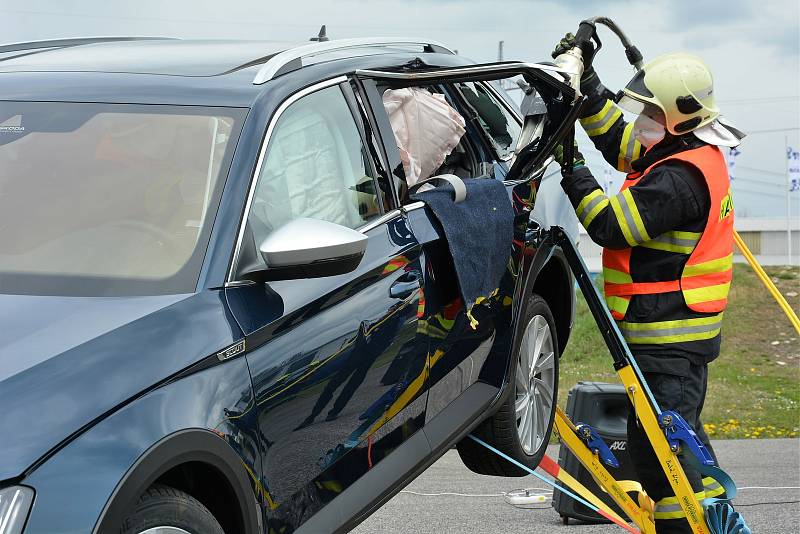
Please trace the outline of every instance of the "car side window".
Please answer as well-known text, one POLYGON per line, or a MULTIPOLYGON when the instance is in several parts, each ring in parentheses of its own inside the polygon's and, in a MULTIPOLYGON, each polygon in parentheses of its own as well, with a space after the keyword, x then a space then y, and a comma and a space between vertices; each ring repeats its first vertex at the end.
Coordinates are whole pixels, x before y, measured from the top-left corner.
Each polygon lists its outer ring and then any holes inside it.
POLYGON ((517 140, 521 132, 521 125, 508 109, 500 103, 494 95, 482 84, 471 82, 464 82, 456 84, 456 86, 477 117, 480 125, 487 135, 497 152, 499 158, 504 161, 512 158, 517 140))
POLYGON ((339 86, 333 86, 310 94, 291 104, 278 119, 273 129, 260 170, 248 219, 257 246, 273 231, 290 221, 299 218, 321 219, 354 229, 380 215, 381 210, 369 157, 347 102, 339 86))

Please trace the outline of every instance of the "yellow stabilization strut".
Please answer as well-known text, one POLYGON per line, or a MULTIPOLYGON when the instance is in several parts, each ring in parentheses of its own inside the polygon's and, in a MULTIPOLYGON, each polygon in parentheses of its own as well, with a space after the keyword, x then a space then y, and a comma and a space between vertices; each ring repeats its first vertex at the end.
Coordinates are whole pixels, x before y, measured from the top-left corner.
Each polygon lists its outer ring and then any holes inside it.
POLYGON ((734 230, 734 240, 737 246, 754 271, 787 316, 795 329, 800 335, 800 320, 795 312, 789 305, 786 300, 763 269, 759 264, 738 233, 734 230))
MULTIPOLYGON (((637 526, 642 534, 655 534, 654 520, 651 514, 641 508, 628 494, 629 488, 623 483, 628 481, 618 481, 606 470, 597 454, 593 453, 576 434, 576 428, 561 408, 557 406, 554 422, 555 426, 563 445, 567 447, 590 473, 600 487, 606 491, 609 495, 637 526)), ((613 516, 619 517, 615 512, 596 496, 589 494, 594 498, 591 502, 613 516)), ((589 499, 588 495, 581 495, 585 498, 589 499)))
POLYGON ((676 452, 671 449, 667 441, 664 431, 659 425, 657 417, 639 380, 631 366, 628 365, 616 371, 625 387, 637 417, 649 440, 674 494, 677 498, 679 503, 694 534, 710 534, 709 530, 704 517, 704 511, 689 482, 678 459, 676 452))

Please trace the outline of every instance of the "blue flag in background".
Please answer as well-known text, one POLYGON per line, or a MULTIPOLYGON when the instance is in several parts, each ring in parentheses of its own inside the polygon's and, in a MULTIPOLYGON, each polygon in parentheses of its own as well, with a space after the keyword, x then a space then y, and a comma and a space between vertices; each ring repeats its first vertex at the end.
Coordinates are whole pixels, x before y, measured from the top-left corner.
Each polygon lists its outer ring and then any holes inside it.
POLYGON ((730 180, 732 181, 734 180, 735 166, 735 161, 737 156, 741 154, 741 151, 737 147, 729 148, 727 159, 728 171, 730 180))
POLYGON ((787 171, 789 179, 789 192, 800 190, 800 151, 797 151, 790 147, 787 147, 787 171))

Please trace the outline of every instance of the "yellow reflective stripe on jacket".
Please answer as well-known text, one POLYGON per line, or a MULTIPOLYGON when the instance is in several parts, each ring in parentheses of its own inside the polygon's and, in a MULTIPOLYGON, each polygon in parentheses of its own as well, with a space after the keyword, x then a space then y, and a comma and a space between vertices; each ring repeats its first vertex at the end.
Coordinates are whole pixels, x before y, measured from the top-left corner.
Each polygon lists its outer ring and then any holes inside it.
POLYGON ((667 233, 678 239, 682 239, 699 241, 702 235, 702 232, 681 231, 676 230, 668 232, 667 233))
POLYGON ((643 323, 619 322, 618 327, 628 343, 633 344, 658 344, 683 342, 710 339, 718 335, 722 326, 723 312, 712 316, 678 320, 643 323))
POLYGON ((687 305, 726 299, 730 288, 731 282, 725 282, 727 283, 692 289, 683 289, 684 299, 687 305))
POLYGON ((607 99, 604 104, 601 110, 593 115, 580 119, 580 122, 582 126, 586 127, 595 123, 601 120, 608 115, 608 114, 613 107, 613 102, 607 99))
POLYGON ((606 301, 608 308, 613 312, 617 312, 620 316, 624 317, 627 311, 628 307, 630 303, 630 299, 625 298, 618 296, 607 296, 606 301))
MULTIPOLYGON (((656 502, 654 509, 654 519, 660 520, 669 519, 675 519, 684 518, 685 514, 682 509, 677 498, 678 497, 667 497, 656 502)), ((694 494, 698 501, 702 501, 706 496, 705 491, 701 491, 694 494)))
POLYGON ((614 197, 610 198, 610 202, 618 223, 627 243, 632 247, 650 240, 650 237, 646 231, 641 217, 630 190, 626 189, 614 197))
POLYGON ((632 283, 632 277, 627 273, 606 267, 604 267, 603 270, 604 283, 621 284, 632 283))
POLYGON ((581 219, 582 224, 584 228, 588 228, 591 223, 602 210, 608 207, 609 203, 608 198, 603 198, 601 202, 599 203, 581 219))
POLYGON ((579 216, 585 211, 588 204, 603 196, 603 191, 600 189, 595 189, 585 196, 581 200, 575 209, 576 213, 579 216))
POLYGON ((691 254, 697 245, 703 233, 697 232, 669 231, 641 244, 642 247, 670 252, 686 254, 691 254))
POLYGON ((583 226, 587 228, 599 213, 608 206, 609 201, 601 189, 596 189, 584 197, 578 205, 575 211, 583 226))
POLYGON ((627 223, 618 198, 617 196, 610 198, 610 204, 615 215, 616 219, 625 239, 629 246, 636 246, 637 244, 633 238, 627 223))
POLYGON ((729 255, 724 257, 709 261, 692 265, 685 265, 682 276, 687 277, 723 272, 732 269, 733 259, 733 252, 729 255))
POLYGON ((594 136, 601 135, 607 132, 616 121, 618 119, 622 117, 622 113, 614 104, 611 100, 607 100, 602 109, 596 114, 580 120, 581 124, 589 136, 594 136))
POLYGON ((621 194, 625 200, 629 211, 633 218, 636 230, 642 239, 638 243, 649 241, 650 237, 647 232, 642 219, 632 195, 630 189, 625 189, 621 194))
POLYGON ((624 129, 620 145, 617 168, 618 170, 626 173, 632 171, 631 163, 641 151, 641 143, 637 140, 633 134, 634 123, 632 122, 626 125, 624 129))

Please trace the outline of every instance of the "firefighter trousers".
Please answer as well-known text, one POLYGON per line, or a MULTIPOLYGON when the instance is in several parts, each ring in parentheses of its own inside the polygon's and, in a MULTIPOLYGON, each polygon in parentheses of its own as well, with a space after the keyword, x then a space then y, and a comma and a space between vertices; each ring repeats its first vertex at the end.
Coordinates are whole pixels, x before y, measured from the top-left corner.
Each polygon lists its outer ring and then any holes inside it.
MULTIPOLYGON (((649 386, 662 411, 670 410, 679 413, 695 431, 717 462, 700 418, 707 389, 707 364, 698 365, 680 356, 661 356, 635 355, 636 359, 649 386)), ((656 504, 656 533, 661 534, 692 534, 691 529, 682 512, 646 435, 631 410, 628 419, 628 447, 631 459, 643 488, 656 504)), ((681 464, 695 492, 702 498, 704 483, 701 474, 684 460, 684 454, 692 454, 688 451, 678 454, 681 464)))

